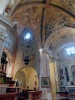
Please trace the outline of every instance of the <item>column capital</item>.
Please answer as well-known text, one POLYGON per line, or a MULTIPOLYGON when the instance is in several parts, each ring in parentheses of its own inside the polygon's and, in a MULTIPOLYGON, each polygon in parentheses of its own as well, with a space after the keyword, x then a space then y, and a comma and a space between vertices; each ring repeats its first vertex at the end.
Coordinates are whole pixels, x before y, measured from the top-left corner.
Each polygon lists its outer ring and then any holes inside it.
POLYGON ((50 53, 49 50, 45 47, 41 49, 43 50, 40 52, 48 54, 50 57, 50 53))

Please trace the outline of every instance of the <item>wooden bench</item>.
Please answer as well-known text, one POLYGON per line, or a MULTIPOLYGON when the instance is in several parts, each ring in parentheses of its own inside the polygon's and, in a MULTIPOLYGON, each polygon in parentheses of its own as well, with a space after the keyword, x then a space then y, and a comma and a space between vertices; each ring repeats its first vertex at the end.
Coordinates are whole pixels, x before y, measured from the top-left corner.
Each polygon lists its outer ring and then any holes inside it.
POLYGON ((29 94, 29 100, 41 100, 42 95, 42 91, 30 91, 29 94))
POLYGON ((17 93, 6 93, 4 94, 0 94, 0 100, 17 100, 17 93))

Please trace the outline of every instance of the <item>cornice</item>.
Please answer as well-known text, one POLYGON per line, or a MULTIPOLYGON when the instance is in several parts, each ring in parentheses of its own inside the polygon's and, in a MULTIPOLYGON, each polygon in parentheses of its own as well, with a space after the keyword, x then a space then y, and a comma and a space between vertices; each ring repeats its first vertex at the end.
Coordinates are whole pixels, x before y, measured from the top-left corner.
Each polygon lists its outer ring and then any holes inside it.
POLYGON ((4 25, 6 28, 10 27, 14 27, 15 26, 9 19, 4 16, 0 14, 0 23, 4 25))
POLYGON ((0 27, 3 28, 5 31, 6 29, 11 27, 2 21, 2 20, 0 20, 0 24, 1 26, 0 27), (1 27, 2 26, 2 27, 1 27))

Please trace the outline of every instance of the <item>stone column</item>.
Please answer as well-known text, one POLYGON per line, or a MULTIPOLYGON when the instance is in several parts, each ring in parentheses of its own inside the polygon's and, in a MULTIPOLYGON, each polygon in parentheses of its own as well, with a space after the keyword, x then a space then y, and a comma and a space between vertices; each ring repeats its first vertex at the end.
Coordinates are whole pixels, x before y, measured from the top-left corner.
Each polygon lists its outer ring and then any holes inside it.
MULTIPOLYGON (((50 62, 49 53, 45 50, 47 49, 44 49, 40 51, 40 76, 39 74, 40 78, 39 76, 40 80, 40 83, 39 81, 40 88, 39 86, 40 90, 41 90, 43 91, 42 95, 43 99, 48 100, 52 100, 51 91, 51 84, 48 88, 46 87, 47 88, 41 86, 43 85, 41 79, 42 81, 42 77, 49 77, 50 80, 50 71, 49 66, 50 62)), ((49 82, 50 82, 50 81, 49 80, 49 82)))
MULTIPOLYGON (((4 30, 0 29, 0 60, 1 62, 1 58, 4 46, 4 43, 7 38, 7 35, 4 30)), ((1 66, 0 69, 1 71, 1 66)))

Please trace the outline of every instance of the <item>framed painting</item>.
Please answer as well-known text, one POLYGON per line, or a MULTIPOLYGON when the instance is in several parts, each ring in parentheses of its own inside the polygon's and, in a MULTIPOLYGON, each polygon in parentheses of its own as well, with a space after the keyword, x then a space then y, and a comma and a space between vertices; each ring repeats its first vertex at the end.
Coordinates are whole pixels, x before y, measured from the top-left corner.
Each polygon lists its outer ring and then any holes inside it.
POLYGON ((41 80, 41 84, 42 88, 46 88, 50 87, 50 78, 48 77, 42 77, 41 80))

